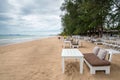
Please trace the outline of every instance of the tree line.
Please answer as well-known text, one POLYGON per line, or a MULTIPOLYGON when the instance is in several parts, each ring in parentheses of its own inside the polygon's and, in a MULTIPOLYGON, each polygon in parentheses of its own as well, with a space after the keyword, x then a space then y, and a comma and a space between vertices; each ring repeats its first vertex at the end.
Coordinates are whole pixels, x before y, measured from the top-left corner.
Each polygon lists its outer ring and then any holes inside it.
POLYGON ((100 36, 98 37, 102 37, 103 32, 104 30, 108 30, 115 29, 120 30, 120 0, 64 0, 64 2, 61 7, 62 8, 60 8, 63 13, 61 16, 61 20, 63 28, 63 30, 61 34, 64 35, 79 35, 92 34, 91 32, 97 33, 100 36))

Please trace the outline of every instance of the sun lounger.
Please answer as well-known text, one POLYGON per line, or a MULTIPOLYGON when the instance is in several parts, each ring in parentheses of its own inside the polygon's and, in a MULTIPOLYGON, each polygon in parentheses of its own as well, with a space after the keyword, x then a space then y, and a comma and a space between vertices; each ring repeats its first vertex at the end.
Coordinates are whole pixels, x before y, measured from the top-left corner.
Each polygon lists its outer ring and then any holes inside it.
POLYGON ((110 59, 110 60, 105 60, 105 57, 107 53, 107 51, 103 49, 97 48, 95 46, 93 53, 85 54, 84 53, 85 62, 88 66, 90 68, 90 72, 91 74, 95 74, 97 70, 105 70, 106 75, 107 74, 110 74, 110 61, 111 59, 109 58, 112 58, 112 57, 108 58, 110 59), (95 50, 95 48, 96 48, 96 49, 95 50))

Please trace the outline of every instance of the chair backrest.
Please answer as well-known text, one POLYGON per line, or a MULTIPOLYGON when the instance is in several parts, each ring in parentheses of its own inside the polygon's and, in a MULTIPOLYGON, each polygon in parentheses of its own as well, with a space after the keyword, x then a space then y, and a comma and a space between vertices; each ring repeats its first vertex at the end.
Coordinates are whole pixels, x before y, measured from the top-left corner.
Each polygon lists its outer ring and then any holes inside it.
POLYGON ((72 42, 73 46, 74 44, 79 45, 79 40, 77 39, 73 39, 72 42))
POLYGON ((105 60, 107 53, 107 51, 103 49, 100 49, 97 55, 98 58, 102 60, 105 60))
POLYGON ((112 59, 112 55, 114 54, 107 52, 108 54, 108 61, 110 61, 111 63, 112 59))
POLYGON ((100 49, 97 45, 95 48, 94 46, 93 53, 93 54, 97 55, 100 49))
MULTIPOLYGON (((98 55, 98 54, 101 49, 101 48, 97 46, 96 47, 95 46, 93 50, 93 54, 96 54, 94 55, 100 56, 100 54, 98 55)), ((108 52, 107 50, 105 53, 105 55, 106 53, 105 58, 108 53, 108 61, 112 62, 110 61, 112 61, 112 56, 113 54, 108 52)))

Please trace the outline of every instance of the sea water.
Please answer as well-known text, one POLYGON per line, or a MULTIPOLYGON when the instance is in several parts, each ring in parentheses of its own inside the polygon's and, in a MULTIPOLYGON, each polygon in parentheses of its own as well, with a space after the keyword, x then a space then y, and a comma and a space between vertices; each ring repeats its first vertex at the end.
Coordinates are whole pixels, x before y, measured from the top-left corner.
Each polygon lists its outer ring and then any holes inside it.
POLYGON ((18 43, 29 41, 40 39, 47 38, 47 37, 51 37, 52 35, 52 37, 58 35, 60 31, 55 30, 57 31, 51 31, 53 30, 49 31, 41 31, 37 30, 39 31, 35 30, 30 30, 32 31, 28 30, 24 31, 24 28, 23 31, 15 30, 13 29, 10 31, 11 30, 3 31, 1 28, 0 33, 0 46, 9 45, 13 44, 18 43))
POLYGON ((34 40, 48 37, 53 36, 51 35, 25 35, 21 34, 23 35, 17 34, 2 34, 4 35, 0 35, 0 46, 9 45, 11 44, 23 42, 30 41, 34 40))

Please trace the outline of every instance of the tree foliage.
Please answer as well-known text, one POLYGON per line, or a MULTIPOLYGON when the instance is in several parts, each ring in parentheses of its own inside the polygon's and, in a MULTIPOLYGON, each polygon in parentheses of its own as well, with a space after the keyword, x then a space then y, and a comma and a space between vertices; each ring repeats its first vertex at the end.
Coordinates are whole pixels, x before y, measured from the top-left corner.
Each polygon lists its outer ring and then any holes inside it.
POLYGON ((102 36, 102 33, 104 28, 109 28, 111 27, 118 28, 119 30, 120 26, 120 1, 118 0, 65 0, 61 7, 61 9, 64 13, 64 15, 62 15, 61 20, 62 18, 63 31, 62 33, 66 35, 83 34, 87 33, 87 32, 92 30, 95 29, 95 31, 99 32, 99 35, 102 36))

